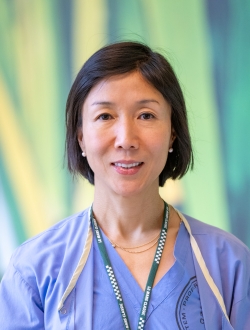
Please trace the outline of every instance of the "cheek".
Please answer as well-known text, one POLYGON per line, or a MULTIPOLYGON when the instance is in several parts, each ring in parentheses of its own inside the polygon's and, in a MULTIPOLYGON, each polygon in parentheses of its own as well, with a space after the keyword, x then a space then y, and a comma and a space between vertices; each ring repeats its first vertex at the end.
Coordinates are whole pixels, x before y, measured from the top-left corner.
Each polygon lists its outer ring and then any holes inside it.
POLYGON ((94 168, 99 165, 103 162, 103 158, 109 146, 106 138, 105 135, 98 134, 96 131, 92 130, 88 130, 85 135, 84 138, 85 144, 85 148, 89 164, 94 172, 94 168))
POLYGON ((156 167, 163 169, 166 163, 168 157, 169 143, 169 138, 166 138, 166 136, 162 139, 160 139, 154 142, 156 143, 152 144, 152 149, 151 149, 155 155, 157 160, 156 163, 156 167))
POLYGON ((163 146, 165 147, 160 148, 158 154, 158 159, 157 164, 158 162, 159 167, 163 169, 167 161, 168 155, 168 151, 167 146, 163 146))
POLYGON ((86 149, 86 150, 90 150, 89 151, 98 149, 102 143, 103 139, 102 138, 95 129, 90 126, 92 125, 87 126, 86 124, 86 129, 84 126, 83 129, 83 136, 86 149))
POLYGON ((147 140, 150 141, 151 146, 151 150, 155 150, 156 153, 162 153, 163 156, 167 156, 169 147, 171 142, 171 138, 170 134, 166 134, 166 133, 165 129, 164 132, 162 134, 156 133, 152 135, 147 137, 147 140))

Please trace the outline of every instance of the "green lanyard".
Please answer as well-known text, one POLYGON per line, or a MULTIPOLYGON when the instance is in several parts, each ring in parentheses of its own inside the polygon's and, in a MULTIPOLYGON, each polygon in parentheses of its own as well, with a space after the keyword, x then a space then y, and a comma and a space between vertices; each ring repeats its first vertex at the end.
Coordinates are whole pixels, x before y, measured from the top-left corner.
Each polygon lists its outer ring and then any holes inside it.
MULTIPOLYGON (((139 319, 138 323, 137 330, 143 330, 145 325, 146 315, 148 309, 151 292, 154 281, 156 274, 161 258, 166 238, 168 228, 169 212, 168 204, 164 202, 164 214, 162 226, 160 236, 157 247, 156 251, 147 282, 142 305, 139 319)), ((131 329, 129 323, 127 314, 121 294, 110 260, 105 247, 100 229, 96 221, 93 216, 92 206, 91 209, 90 216, 97 241, 100 252, 109 278, 115 294, 124 324, 124 329, 131 329)))

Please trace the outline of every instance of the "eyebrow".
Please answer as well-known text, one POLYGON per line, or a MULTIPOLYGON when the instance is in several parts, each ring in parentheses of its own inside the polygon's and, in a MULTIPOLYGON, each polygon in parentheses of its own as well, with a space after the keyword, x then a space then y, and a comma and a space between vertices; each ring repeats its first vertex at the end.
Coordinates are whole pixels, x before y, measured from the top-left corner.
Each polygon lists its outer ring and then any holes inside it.
POLYGON ((157 100, 153 99, 144 99, 137 102, 138 103, 140 104, 151 103, 151 102, 159 104, 159 102, 157 100))
MULTIPOLYGON (((136 102, 136 103, 141 104, 151 103, 151 102, 159 104, 159 102, 157 100, 153 99, 143 99, 141 100, 136 102)), ((94 102, 90 105, 105 105, 107 106, 115 104, 113 102, 105 101, 97 101, 95 102, 94 102)))
POLYGON ((114 103, 113 102, 103 101, 97 101, 95 102, 94 102, 90 105, 113 105, 114 103))

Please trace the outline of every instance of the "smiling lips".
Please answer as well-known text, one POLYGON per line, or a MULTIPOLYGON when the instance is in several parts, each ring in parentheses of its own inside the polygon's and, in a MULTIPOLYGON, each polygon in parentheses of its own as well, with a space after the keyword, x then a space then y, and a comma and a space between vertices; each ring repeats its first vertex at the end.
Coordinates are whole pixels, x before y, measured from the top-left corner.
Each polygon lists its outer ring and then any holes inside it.
POLYGON ((118 162, 112 163, 112 164, 117 172, 120 174, 128 175, 132 175, 137 173, 141 167, 143 163, 144 162, 129 162, 125 161, 127 162, 118 162))
POLYGON ((114 163, 114 165, 119 167, 126 168, 130 168, 138 166, 142 164, 142 162, 135 162, 133 163, 128 164, 120 163, 114 163))

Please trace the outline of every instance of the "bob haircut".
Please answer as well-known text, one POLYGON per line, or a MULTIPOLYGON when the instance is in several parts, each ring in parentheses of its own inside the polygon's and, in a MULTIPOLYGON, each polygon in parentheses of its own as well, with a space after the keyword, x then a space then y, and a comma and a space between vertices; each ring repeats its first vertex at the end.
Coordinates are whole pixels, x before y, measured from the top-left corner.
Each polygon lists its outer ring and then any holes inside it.
POLYGON ((173 152, 169 154, 166 164, 159 177, 159 186, 163 186, 168 177, 174 179, 181 178, 188 171, 189 167, 193 168, 193 154, 190 135, 188 127, 187 113, 183 94, 177 78, 169 62, 160 54, 151 50, 147 45, 137 42, 118 42, 104 47, 93 54, 82 67, 77 75, 69 93, 66 106, 66 144, 65 149, 67 157, 69 171, 74 174, 80 174, 87 179, 92 184, 94 184, 94 174, 88 163, 87 158, 82 156, 82 152, 78 142, 78 131, 82 124, 82 107, 91 89, 102 80, 110 77, 135 71, 139 72, 145 80, 160 92, 171 107, 171 120, 176 136, 173 146, 173 152))

